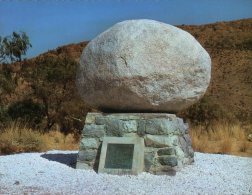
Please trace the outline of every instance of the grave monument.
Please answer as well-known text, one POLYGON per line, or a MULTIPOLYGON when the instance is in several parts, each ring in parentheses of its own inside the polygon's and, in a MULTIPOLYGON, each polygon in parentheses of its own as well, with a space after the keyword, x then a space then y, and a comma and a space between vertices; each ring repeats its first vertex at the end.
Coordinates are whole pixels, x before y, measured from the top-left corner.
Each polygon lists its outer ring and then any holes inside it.
POLYGON ((79 91, 84 101, 91 106, 98 109, 102 113, 88 113, 82 135, 77 162, 77 168, 94 169, 103 172, 115 174, 137 174, 144 171, 156 174, 167 174, 173 171, 178 171, 186 165, 192 163, 194 154, 188 130, 188 125, 180 118, 176 117, 175 113, 186 108, 199 100, 204 94, 209 84, 211 75, 211 60, 208 54, 195 38, 188 33, 176 27, 158 21, 141 19, 143 20, 129 20, 118 23, 99 35, 88 44, 82 54, 76 82, 79 91))

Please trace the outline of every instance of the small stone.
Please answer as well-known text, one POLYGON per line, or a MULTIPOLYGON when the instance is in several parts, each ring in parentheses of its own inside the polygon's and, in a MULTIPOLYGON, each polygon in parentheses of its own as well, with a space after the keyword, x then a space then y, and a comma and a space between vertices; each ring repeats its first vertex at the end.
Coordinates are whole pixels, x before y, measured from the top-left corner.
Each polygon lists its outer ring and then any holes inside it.
POLYGON ((97 140, 94 138, 83 138, 81 141, 80 145, 80 149, 97 149, 98 147, 97 140))
POLYGON ((172 167, 177 166, 178 162, 176 157, 172 156, 161 156, 160 158, 159 156, 159 161, 161 165, 167 165, 172 167))
POLYGON ((78 160, 81 161, 91 161, 95 159, 96 158, 97 150, 81 150, 80 152, 79 150, 78 156, 78 160))
POLYGON ((174 155, 175 153, 175 152, 174 148, 170 147, 168 148, 163 148, 159 150, 157 151, 159 152, 157 152, 159 156, 168 155, 174 155))

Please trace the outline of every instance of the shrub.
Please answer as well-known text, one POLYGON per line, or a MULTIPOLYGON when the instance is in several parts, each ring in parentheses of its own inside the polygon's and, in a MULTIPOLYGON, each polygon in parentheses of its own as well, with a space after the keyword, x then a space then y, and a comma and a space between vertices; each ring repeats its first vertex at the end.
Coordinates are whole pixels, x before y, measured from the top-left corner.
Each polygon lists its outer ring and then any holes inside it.
POLYGON ((204 124, 208 125, 212 121, 225 119, 229 119, 231 116, 228 115, 219 105, 215 103, 208 97, 203 97, 199 102, 193 105, 186 110, 180 113, 179 115, 182 115, 182 117, 189 119, 192 123, 197 124, 204 124))
POLYGON ((195 151, 210 153, 231 154, 235 155, 239 155, 252 156, 251 151, 249 154, 249 150, 252 146, 247 140, 246 129, 240 124, 231 124, 227 122, 221 121, 211 123, 210 127, 208 127, 208 131, 206 126, 200 125, 195 126, 190 129, 190 135, 192 139, 192 144, 195 151))
POLYGON ((0 133, 0 154, 8 154, 12 153, 25 152, 30 151, 28 152, 37 151, 41 151, 44 147, 44 142, 38 131, 34 131, 31 129, 24 126, 23 127, 18 123, 12 123, 9 127, 5 128, 3 132, 0 133))
POLYGON ((16 102, 9 106, 8 111, 8 113, 13 120, 17 120, 20 119, 23 121, 29 122, 31 124, 37 124, 41 122, 45 114, 44 106, 38 103, 35 103, 30 99, 27 100, 23 100, 23 101, 16 102))
POLYGON ((51 131, 48 133, 42 133, 36 130, 32 130, 31 128, 27 128, 26 126, 19 122, 13 122, 7 127, 3 129, 0 133, 0 154, 7 154, 25 152, 40 152, 52 149, 66 150, 66 149, 70 150, 74 150, 78 149, 79 144, 78 140, 75 139, 73 134, 64 135, 64 134, 58 131, 51 131))
POLYGON ((1 130, 4 126, 6 123, 10 121, 10 116, 8 114, 7 110, 4 106, 0 106, 0 133, 1 131, 1 130))

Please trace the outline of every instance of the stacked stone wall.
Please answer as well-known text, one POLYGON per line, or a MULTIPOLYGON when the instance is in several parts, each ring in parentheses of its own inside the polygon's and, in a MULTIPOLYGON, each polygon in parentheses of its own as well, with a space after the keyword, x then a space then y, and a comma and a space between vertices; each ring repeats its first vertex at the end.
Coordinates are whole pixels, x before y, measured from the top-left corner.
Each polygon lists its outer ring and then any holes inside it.
POLYGON ((176 171, 184 166, 193 162, 193 157, 194 153, 193 151, 190 137, 188 133, 188 125, 181 119, 172 114, 154 113, 135 113, 113 114, 92 113, 88 113, 82 135, 77 163, 77 168, 96 169, 99 163, 100 152, 102 141, 104 136, 117 137, 132 137, 136 136, 144 138, 145 147, 144 154, 144 167, 145 171, 155 174, 161 174, 170 172, 172 170, 176 171))

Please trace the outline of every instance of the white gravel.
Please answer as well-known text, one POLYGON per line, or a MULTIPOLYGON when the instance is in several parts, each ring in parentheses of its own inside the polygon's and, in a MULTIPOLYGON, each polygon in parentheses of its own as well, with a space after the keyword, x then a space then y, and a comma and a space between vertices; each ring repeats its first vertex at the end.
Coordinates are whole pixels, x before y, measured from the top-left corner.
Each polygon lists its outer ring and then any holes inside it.
POLYGON ((160 195, 165 194, 252 194, 252 158, 239 157, 227 155, 223 155, 195 153, 195 163, 185 168, 174 176, 159 176, 143 173, 137 176, 119 176, 103 174, 96 174, 94 171, 80 170, 73 169, 65 164, 72 164, 78 151, 50 151, 46 153, 27 153, 12 155, 0 156, 0 194, 92 194, 156 194, 160 195))

